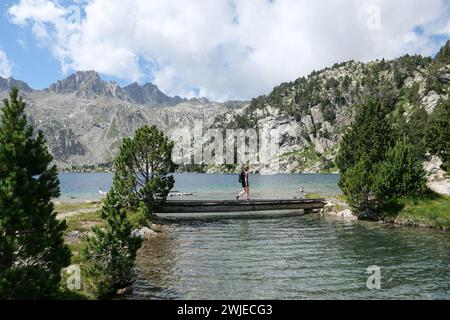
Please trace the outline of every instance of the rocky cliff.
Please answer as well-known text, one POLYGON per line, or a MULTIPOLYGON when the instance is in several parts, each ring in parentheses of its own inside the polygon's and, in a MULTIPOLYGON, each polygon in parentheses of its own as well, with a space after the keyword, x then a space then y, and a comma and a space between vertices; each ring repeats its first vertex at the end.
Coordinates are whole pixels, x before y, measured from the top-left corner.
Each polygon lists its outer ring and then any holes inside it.
MULTIPOLYGON (((378 96, 392 106, 392 114, 403 113, 409 122, 419 115, 421 111, 431 113, 440 99, 446 99, 450 91, 450 43, 446 44, 435 58, 407 55, 391 61, 379 60, 368 63, 350 61, 338 64, 288 83, 284 83, 274 89, 270 94, 256 98, 247 107, 216 117, 214 126, 218 127, 237 128, 278 129, 281 134, 280 152, 278 153, 279 170, 274 159, 265 163, 251 165, 251 170, 268 173, 276 171, 293 173, 298 172, 338 172, 334 161, 344 129, 351 123, 356 105, 362 102, 364 97, 369 95, 378 96)), ((209 170, 213 171, 226 169, 216 167, 209 170)))
MULTIPOLYGON (((112 161, 123 138, 131 135, 137 128, 146 124, 156 124, 169 134, 178 127, 192 126, 194 121, 202 120, 205 126, 230 129, 235 128, 277 129, 281 134, 280 150, 277 156, 280 166, 276 171, 275 158, 261 164, 252 164, 252 170, 262 172, 337 172, 334 161, 344 129, 351 123, 355 108, 368 95, 377 95, 392 105, 392 113, 403 113, 407 119, 414 119, 421 110, 431 113, 440 99, 446 99, 450 89, 450 46, 448 42, 435 58, 407 55, 394 60, 379 60, 367 63, 351 61, 338 64, 320 71, 314 71, 308 76, 277 86, 270 94, 253 99, 250 103, 237 101, 225 103, 210 102, 206 99, 185 99, 165 95, 153 84, 140 85, 135 83, 122 88, 115 82, 102 80, 95 71, 78 72, 52 85, 46 90, 32 90, 26 83, 17 80, 0 78, 0 97, 6 97, 9 89, 14 86, 19 87, 28 105, 27 111, 33 124, 44 132, 56 162, 62 168, 101 165, 112 161)), ((207 167, 209 171, 237 171, 235 166, 207 167)))
POLYGON ((243 106, 242 102, 221 103, 211 102, 206 99, 182 99, 178 97, 170 97, 161 92, 154 84, 139 85, 135 83, 123 88, 114 82, 103 81, 95 71, 76 73, 51 85, 47 90, 33 90, 25 83, 17 80, 0 78, 0 98, 7 97, 9 89, 17 85, 27 104, 27 110, 30 120, 38 129, 43 131, 47 139, 49 147, 57 165, 62 169, 78 169, 82 167, 89 168, 108 165, 112 162, 123 138, 132 135, 137 128, 147 124, 155 124, 169 134, 172 130, 186 126, 193 126, 194 121, 201 120, 207 125, 212 123, 215 116, 243 106))

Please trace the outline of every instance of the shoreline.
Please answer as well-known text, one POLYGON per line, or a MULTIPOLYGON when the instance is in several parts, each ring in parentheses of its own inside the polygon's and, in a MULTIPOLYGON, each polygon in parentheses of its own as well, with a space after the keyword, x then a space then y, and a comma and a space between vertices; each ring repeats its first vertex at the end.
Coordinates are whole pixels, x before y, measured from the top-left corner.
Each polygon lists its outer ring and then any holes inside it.
MULTIPOLYGON (((441 195, 441 197, 433 200, 425 199, 421 200, 415 205, 410 205, 406 204, 402 210, 395 216, 386 216, 382 219, 370 222, 407 227, 422 228, 450 232, 450 222, 445 221, 443 226, 437 223, 443 223, 433 216, 429 217, 425 215, 420 214, 420 211, 414 215, 408 212, 409 209, 425 208, 429 205, 432 211, 432 205, 437 205, 450 206, 450 196, 445 195, 441 195)), ((102 199, 55 199, 53 202, 59 218, 63 219, 87 213, 88 214, 101 210, 102 199)), ((343 200, 342 196, 325 198, 327 203, 324 208, 319 211, 320 216, 352 222, 360 221, 352 212, 347 203, 343 200)), ((447 217, 450 221, 450 210, 447 217)))
MULTIPOLYGON (((101 217, 101 209, 102 205, 101 201, 78 201, 63 202, 61 199, 55 203, 55 211, 58 212, 57 219, 66 221, 68 227, 64 234, 64 240, 69 246, 73 255, 72 260, 72 264, 80 263, 80 253, 85 245, 88 237, 93 235, 92 227, 97 227, 101 228, 105 226, 105 222, 101 217)), ((158 247, 158 243, 166 237, 168 237, 171 229, 164 220, 156 219, 152 223, 147 226, 139 226, 132 212, 129 217, 134 227, 133 234, 142 238, 147 245, 140 249, 137 259, 142 252, 146 252, 146 248, 155 246, 158 247)), ((342 197, 326 198, 327 203, 325 207, 316 213, 311 213, 322 217, 329 218, 336 221, 345 221, 352 224, 361 222, 351 212, 342 197)), ((364 222, 377 223, 378 225, 391 226, 420 230, 428 229, 433 232, 439 231, 448 234, 450 228, 446 226, 444 227, 412 221, 400 217, 396 219, 375 221, 362 221, 364 222)), ((82 284, 83 291, 79 294, 86 299, 94 299, 93 295, 89 290, 89 285, 82 284)), ((115 297, 118 298, 131 293, 132 287, 118 289, 115 297)), ((450 204, 450 197, 442 199, 450 204)))
MULTIPOLYGON (((391 216, 387 215, 377 221, 367 221, 367 222, 404 227, 423 229, 428 229, 436 231, 450 232, 450 196, 444 194, 435 199, 417 199, 403 202, 403 208, 398 212, 396 216, 391 216), (437 207, 443 211, 445 210, 447 220, 443 220, 437 213, 432 212, 434 207, 437 207), (427 214, 431 211, 433 214, 427 214), (413 205, 409 204, 413 201, 413 205)), ((353 222, 361 221, 353 213, 349 206, 344 200, 337 198, 327 198, 327 204, 320 212, 321 216, 353 222)))
MULTIPOLYGON (((64 241, 69 247, 72 253, 71 264, 66 270, 72 266, 77 266, 83 268, 84 265, 81 256, 83 248, 86 246, 88 237, 94 236, 93 227, 103 228, 106 227, 106 221, 101 217, 102 201, 66 202, 60 202, 54 202, 58 220, 66 222, 67 228, 64 233, 64 241)), ((129 219, 133 226, 132 234, 143 239, 144 243, 153 243, 168 236, 169 227, 156 220, 147 226, 139 225, 133 213, 129 212, 129 219)), ((81 282, 81 288, 77 293, 77 299, 95 300, 97 298, 93 292, 90 283, 91 279, 83 279, 81 282)), ((132 292, 132 287, 118 289, 112 299, 119 298, 132 292)))

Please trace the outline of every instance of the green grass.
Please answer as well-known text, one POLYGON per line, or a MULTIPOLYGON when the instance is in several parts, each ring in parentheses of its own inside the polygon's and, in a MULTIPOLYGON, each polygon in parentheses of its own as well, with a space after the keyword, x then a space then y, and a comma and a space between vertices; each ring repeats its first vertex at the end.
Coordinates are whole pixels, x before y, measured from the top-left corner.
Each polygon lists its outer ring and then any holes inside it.
POLYGON ((322 196, 318 193, 308 193, 310 194, 306 194, 305 197, 307 199, 315 199, 322 198, 322 196))
POLYGON ((86 213, 82 213, 72 216, 66 218, 65 220, 68 226, 67 232, 76 231, 90 231, 93 224, 97 226, 102 227, 105 225, 105 221, 101 217, 100 208, 98 211, 86 213))
POLYGON ((398 222, 413 225, 418 225, 446 229, 450 229, 450 197, 446 196, 442 196, 434 199, 421 199, 407 198, 399 200, 399 204, 404 207, 395 215, 388 215, 388 218, 395 218, 398 222))
POLYGON ((340 205, 341 204, 337 204, 332 207, 333 211, 338 212, 338 213, 344 210, 348 209, 348 207, 340 205))
MULTIPOLYGON (((66 281, 68 276, 66 272, 63 272, 63 278, 61 282, 61 290, 60 299, 79 300, 88 300, 97 299, 96 292, 96 285, 100 280, 86 273, 87 267, 86 262, 82 256, 82 252, 87 243, 88 232, 91 231, 94 225, 101 228, 106 227, 106 222, 101 217, 101 204, 77 203, 70 203, 66 204, 57 204, 57 208, 60 213, 76 211, 82 209, 97 209, 93 212, 80 212, 74 215, 64 218, 68 226, 66 231, 66 235, 73 231, 80 231, 85 233, 74 241, 68 241, 68 245, 72 253, 71 264, 75 264, 80 266, 82 275, 81 280, 81 290, 71 291, 65 287, 66 281)), ((127 213, 128 218, 134 227, 139 228, 139 216, 135 213, 131 211, 127 213)))
MULTIPOLYGON (((63 204, 59 205, 63 209, 57 212, 61 213, 75 211, 82 209, 97 209, 92 212, 83 212, 64 218, 68 226, 66 233, 74 231, 79 231, 83 232, 90 231, 93 225, 97 226, 101 228, 106 226, 105 220, 101 218, 101 205, 95 204, 63 204)), ((127 216, 133 227, 138 228, 140 225, 139 221, 140 217, 133 211, 128 211, 127 216)))
POLYGON ((347 197, 346 199, 345 195, 341 194, 337 195, 334 197, 334 198, 340 201, 345 202, 347 201, 347 197))
MULTIPOLYGON (((87 242, 87 235, 83 235, 74 242, 67 243, 72 253, 71 264, 80 265, 82 271, 81 286, 81 290, 72 291, 66 288, 65 286, 68 275, 66 272, 63 272, 63 278, 61 282, 61 295, 60 299, 65 300, 89 300, 96 299, 90 283, 95 282, 95 280, 88 277, 83 271, 85 267, 85 262, 82 257, 82 251, 87 242)), ((93 204, 79 203, 58 205, 58 207, 66 212, 75 211, 81 209, 99 208, 95 212, 79 213, 64 219, 68 226, 66 234, 72 231, 79 231, 84 232, 91 231, 93 226, 103 227, 106 226, 106 222, 101 218, 101 206, 93 204)))
MULTIPOLYGON (((406 197, 393 201, 389 207, 389 212, 385 213, 383 220, 389 223, 394 223, 411 226, 418 226, 449 230, 450 230, 450 196, 440 196, 436 194, 431 194, 423 198, 406 197)), ((348 208, 348 207, 337 204, 328 210, 336 211, 338 212, 348 208)), ((339 195, 334 198, 342 201, 346 201, 345 196, 339 195)))
POLYGON ((55 203, 55 211, 59 213, 63 213, 67 212, 76 211, 82 209, 87 209, 99 207, 102 205, 99 203, 82 202, 78 203, 79 202, 75 202, 73 203, 55 203))

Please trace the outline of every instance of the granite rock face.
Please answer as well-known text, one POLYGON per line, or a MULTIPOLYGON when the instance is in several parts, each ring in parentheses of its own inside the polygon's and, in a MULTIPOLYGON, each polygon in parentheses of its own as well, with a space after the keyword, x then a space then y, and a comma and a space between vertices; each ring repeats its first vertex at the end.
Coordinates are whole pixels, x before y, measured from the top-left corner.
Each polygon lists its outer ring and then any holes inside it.
POLYGON ((313 73, 305 78, 300 78, 292 82, 284 83, 277 87, 268 95, 256 98, 242 110, 236 110, 224 116, 220 115, 215 120, 215 126, 257 128, 262 131, 274 129, 280 132, 280 147, 277 155, 262 163, 251 163, 251 170, 263 173, 271 173, 280 172, 295 173, 338 172, 334 161, 339 148, 339 143, 346 129, 353 119, 357 108, 367 96, 378 96, 383 99, 395 99, 392 112, 402 112, 408 122, 412 119, 419 108, 423 108, 430 115, 441 99, 447 99, 450 89, 450 65, 440 66, 433 59, 416 56, 405 56, 398 59, 389 61, 382 60, 366 63, 349 61, 313 73))
MULTIPOLYGON (((367 63, 348 61, 278 86, 270 94, 256 98, 250 102, 232 101, 223 103, 213 102, 206 99, 187 99, 167 96, 151 83, 141 85, 134 83, 122 88, 114 81, 104 81, 95 71, 77 72, 43 90, 32 90, 26 83, 13 79, 0 79, 0 98, 6 97, 10 88, 18 86, 28 105, 27 112, 31 122, 46 135, 49 147, 57 165, 62 169, 85 165, 94 166, 112 162, 123 138, 131 136, 135 130, 144 125, 157 125, 170 136, 181 128, 193 129, 195 123, 201 122, 204 129, 254 129, 258 132, 276 130, 279 134, 279 143, 276 154, 266 155, 263 161, 251 161, 250 166, 252 171, 267 174, 279 172, 294 173, 338 172, 334 161, 339 148, 339 143, 348 125, 352 122, 356 108, 369 95, 393 95, 397 100, 395 107, 396 112, 402 112, 409 121, 417 108, 423 108, 430 114, 441 99, 446 99, 450 91, 450 64, 436 64, 433 59, 414 56, 405 56, 391 61, 379 60, 367 63)), ((207 166, 208 172, 220 172, 240 169, 214 165, 207 166)))
POLYGON ((223 103, 211 102, 206 99, 182 99, 178 97, 170 97, 161 92, 155 85, 147 84, 142 86, 135 84, 122 88, 114 82, 103 81, 95 71, 76 73, 51 85, 47 90, 33 90, 25 83, 17 80, 0 78, 0 98, 6 98, 10 89, 16 86, 27 103, 26 111, 30 121, 38 130, 42 130, 46 137, 51 152, 57 165, 62 169, 68 169, 80 166, 95 166, 113 161, 123 138, 131 136, 138 128, 148 124, 158 126, 170 135, 174 130, 184 127, 193 128, 195 121, 202 121, 206 128, 217 115, 242 107, 245 103, 241 102, 223 103))

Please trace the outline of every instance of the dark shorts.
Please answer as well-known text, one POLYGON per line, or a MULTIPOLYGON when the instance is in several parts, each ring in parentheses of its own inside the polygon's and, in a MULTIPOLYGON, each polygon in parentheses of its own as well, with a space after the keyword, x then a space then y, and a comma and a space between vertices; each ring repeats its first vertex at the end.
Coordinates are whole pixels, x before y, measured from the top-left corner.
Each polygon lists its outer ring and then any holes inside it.
POLYGON ((241 183, 243 188, 248 187, 249 187, 249 184, 247 184, 244 182, 241 183))

